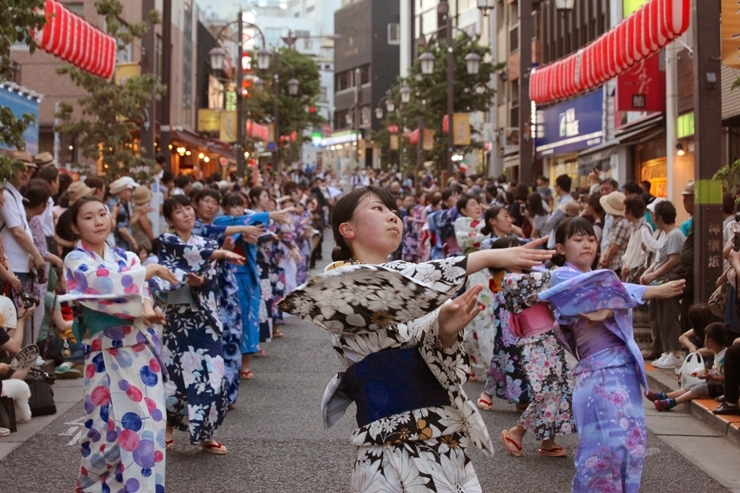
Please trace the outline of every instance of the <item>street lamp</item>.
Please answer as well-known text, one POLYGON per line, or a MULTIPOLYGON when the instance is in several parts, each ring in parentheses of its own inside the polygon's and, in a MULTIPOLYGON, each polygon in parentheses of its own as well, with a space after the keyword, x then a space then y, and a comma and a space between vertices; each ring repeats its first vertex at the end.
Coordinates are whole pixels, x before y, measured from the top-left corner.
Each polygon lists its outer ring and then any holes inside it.
POLYGON ((467 71, 469 75, 476 75, 479 73, 481 58, 477 53, 470 52, 465 58, 466 63, 467 67, 467 71))
POLYGON ((410 99, 411 91, 407 83, 403 81, 400 91, 401 96, 401 100, 403 104, 409 103, 410 99))
POLYGON ((485 18, 488 14, 494 7, 495 0, 477 0, 477 7, 481 12, 485 18))
POLYGON ((382 108, 378 107, 375 110, 375 115, 378 120, 381 120, 383 117, 383 112, 382 108))
POLYGON ((294 96, 298 94, 299 81, 295 78, 292 78, 287 82, 289 95, 294 96))
POLYGON ((267 70, 270 65, 271 56, 271 52, 263 47, 257 51, 257 65, 259 70, 267 70))
POLYGON ((224 60, 226 53, 224 49, 219 46, 210 50, 208 54, 210 58, 211 64, 211 68, 215 71, 219 71, 223 70, 224 60))
POLYGON ((562 13, 573 11, 574 7, 575 0, 555 0, 556 10, 562 13))
POLYGON ((419 56, 419 58, 421 65, 421 72, 425 75, 429 75, 433 73, 434 67, 434 63, 435 59, 433 54, 426 52, 419 56))

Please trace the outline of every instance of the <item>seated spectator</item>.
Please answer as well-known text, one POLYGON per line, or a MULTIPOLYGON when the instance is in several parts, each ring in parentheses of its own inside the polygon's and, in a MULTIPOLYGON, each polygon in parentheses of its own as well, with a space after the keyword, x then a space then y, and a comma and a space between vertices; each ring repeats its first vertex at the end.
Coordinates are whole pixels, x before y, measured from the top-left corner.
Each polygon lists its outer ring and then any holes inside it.
POLYGON ((692 328, 682 334, 679 338, 679 343, 691 353, 697 352, 702 355, 705 359, 709 358, 714 359, 714 352, 705 347, 704 343, 706 327, 713 323, 722 322, 712 312, 708 304, 703 303, 690 306, 688 313, 689 318, 692 328))
MULTIPOLYGON (((719 415, 740 415, 739 395, 740 393, 740 338, 734 340, 732 346, 728 348, 725 354, 724 364, 725 386, 725 392, 724 401, 720 406, 713 410, 713 413, 719 415)), ((737 276, 740 275, 740 252, 731 251, 729 255, 730 264, 737 276)))
POLYGON ((127 177, 123 177, 111 183, 110 188, 110 192, 113 198, 109 204, 112 216, 116 221, 116 226, 113 231, 116 246, 126 251, 131 251, 136 252, 138 249, 138 245, 131 232, 131 227, 130 223, 133 212, 133 205, 131 202, 134 187, 127 177))
POLYGON ((79 370, 72 368, 72 364, 80 364, 84 362, 84 347, 77 342, 72 332, 73 321, 71 317, 65 319, 62 303, 58 301, 57 296, 58 282, 56 276, 50 276, 48 289, 43 300, 44 305, 44 316, 40 326, 37 342, 40 352, 45 358, 53 360, 56 366, 55 375, 59 378, 78 378, 82 376, 79 370), (65 349, 70 352, 65 355, 65 349))
POLYGON ((724 394, 724 359, 728 344, 728 332, 722 323, 714 323, 705 328, 705 347, 715 355, 714 364, 711 370, 693 375, 705 382, 697 384, 668 393, 649 391, 646 395, 654 404, 658 411, 667 411, 682 403, 697 399, 709 397, 714 398, 724 394))
POLYGON ((0 296, 0 351, 0 380, 17 379, 24 380, 28 373, 28 369, 24 370, 14 370, 10 367, 10 363, 15 355, 22 349, 22 343, 24 335, 24 328, 27 321, 32 317, 35 305, 29 307, 23 306, 17 310, 11 299, 4 296, 0 296))

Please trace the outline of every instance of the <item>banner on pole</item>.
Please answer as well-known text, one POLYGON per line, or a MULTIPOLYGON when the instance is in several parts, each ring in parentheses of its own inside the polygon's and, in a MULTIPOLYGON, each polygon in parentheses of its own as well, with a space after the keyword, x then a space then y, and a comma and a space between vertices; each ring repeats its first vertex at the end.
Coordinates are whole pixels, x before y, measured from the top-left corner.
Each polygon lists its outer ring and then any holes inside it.
POLYGON ((460 146, 465 146, 470 145, 471 140, 470 127, 470 113, 456 113, 453 115, 454 139, 454 144, 460 146))
POLYGON ((221 141, 230 143, 236 141, 237 125, 236 111, 222 111, 220 117, 220 134, 219 138, 221 141))

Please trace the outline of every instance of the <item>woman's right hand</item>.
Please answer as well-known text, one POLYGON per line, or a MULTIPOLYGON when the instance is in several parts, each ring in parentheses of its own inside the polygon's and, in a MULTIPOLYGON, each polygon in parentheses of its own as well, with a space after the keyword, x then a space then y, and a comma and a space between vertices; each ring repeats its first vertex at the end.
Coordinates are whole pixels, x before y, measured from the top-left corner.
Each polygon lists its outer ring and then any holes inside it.
POLYGON ((554 255, 556 251, 536 249, 538 247, 547 243, 549 236, 547 236, 530 242, 526 245, 519 247, 491 250, 485 251, 495 254, 489 267, 521 269, 529 269, 542 264, 554 255))
POLYGON ((152 264, 145 266, 146 272, 145 279, 148 280, 154 277, 158 277, 174 285, 180 282, 170 270, 163 266, 158 264, 152 264))
POLYGON ((289 217, 289 213, 285 211, 273 211, 269 213, 269 218, 279 224, 284 224, 288 222, 289 217))

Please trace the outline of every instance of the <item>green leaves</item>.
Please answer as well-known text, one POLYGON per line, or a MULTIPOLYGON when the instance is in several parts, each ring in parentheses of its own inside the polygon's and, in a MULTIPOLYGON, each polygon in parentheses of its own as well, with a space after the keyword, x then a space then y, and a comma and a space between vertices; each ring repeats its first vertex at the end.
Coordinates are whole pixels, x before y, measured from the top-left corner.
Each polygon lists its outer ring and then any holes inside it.
MULTIPOLYGON (((165 88, 154 74, 147 74, 126 79, 125 85, 120 86, 71 66, 65 66, 58 69, 58 73, 67 74, 74 83, 86 91, 87 95, 78 99, 76 113, 74 107, 66 103, 62 103, 56 115, 62 122, 57 128, 60 132, 76 135, 76 142, 84 157, 97 161, 102 160, 104 174, 110 181, 125 175, 137 175, 137 179, 144 181, 148 179, 147 173, 142 171, 154 165, 153 160, 141 158, 137 143, 141 124, 145 117, 145 111, 153 95, 164 95, 165 88)), ((119 0, 97 0, 96 5, 98 13, 106 18, 106 26, 110 34, 114 34, 125 45, 146 31, 147 23, 139 23, 123 27, 117 20, 123 8, 119 0)), ((77 163, 76 168, 83 166, 77 163)))

